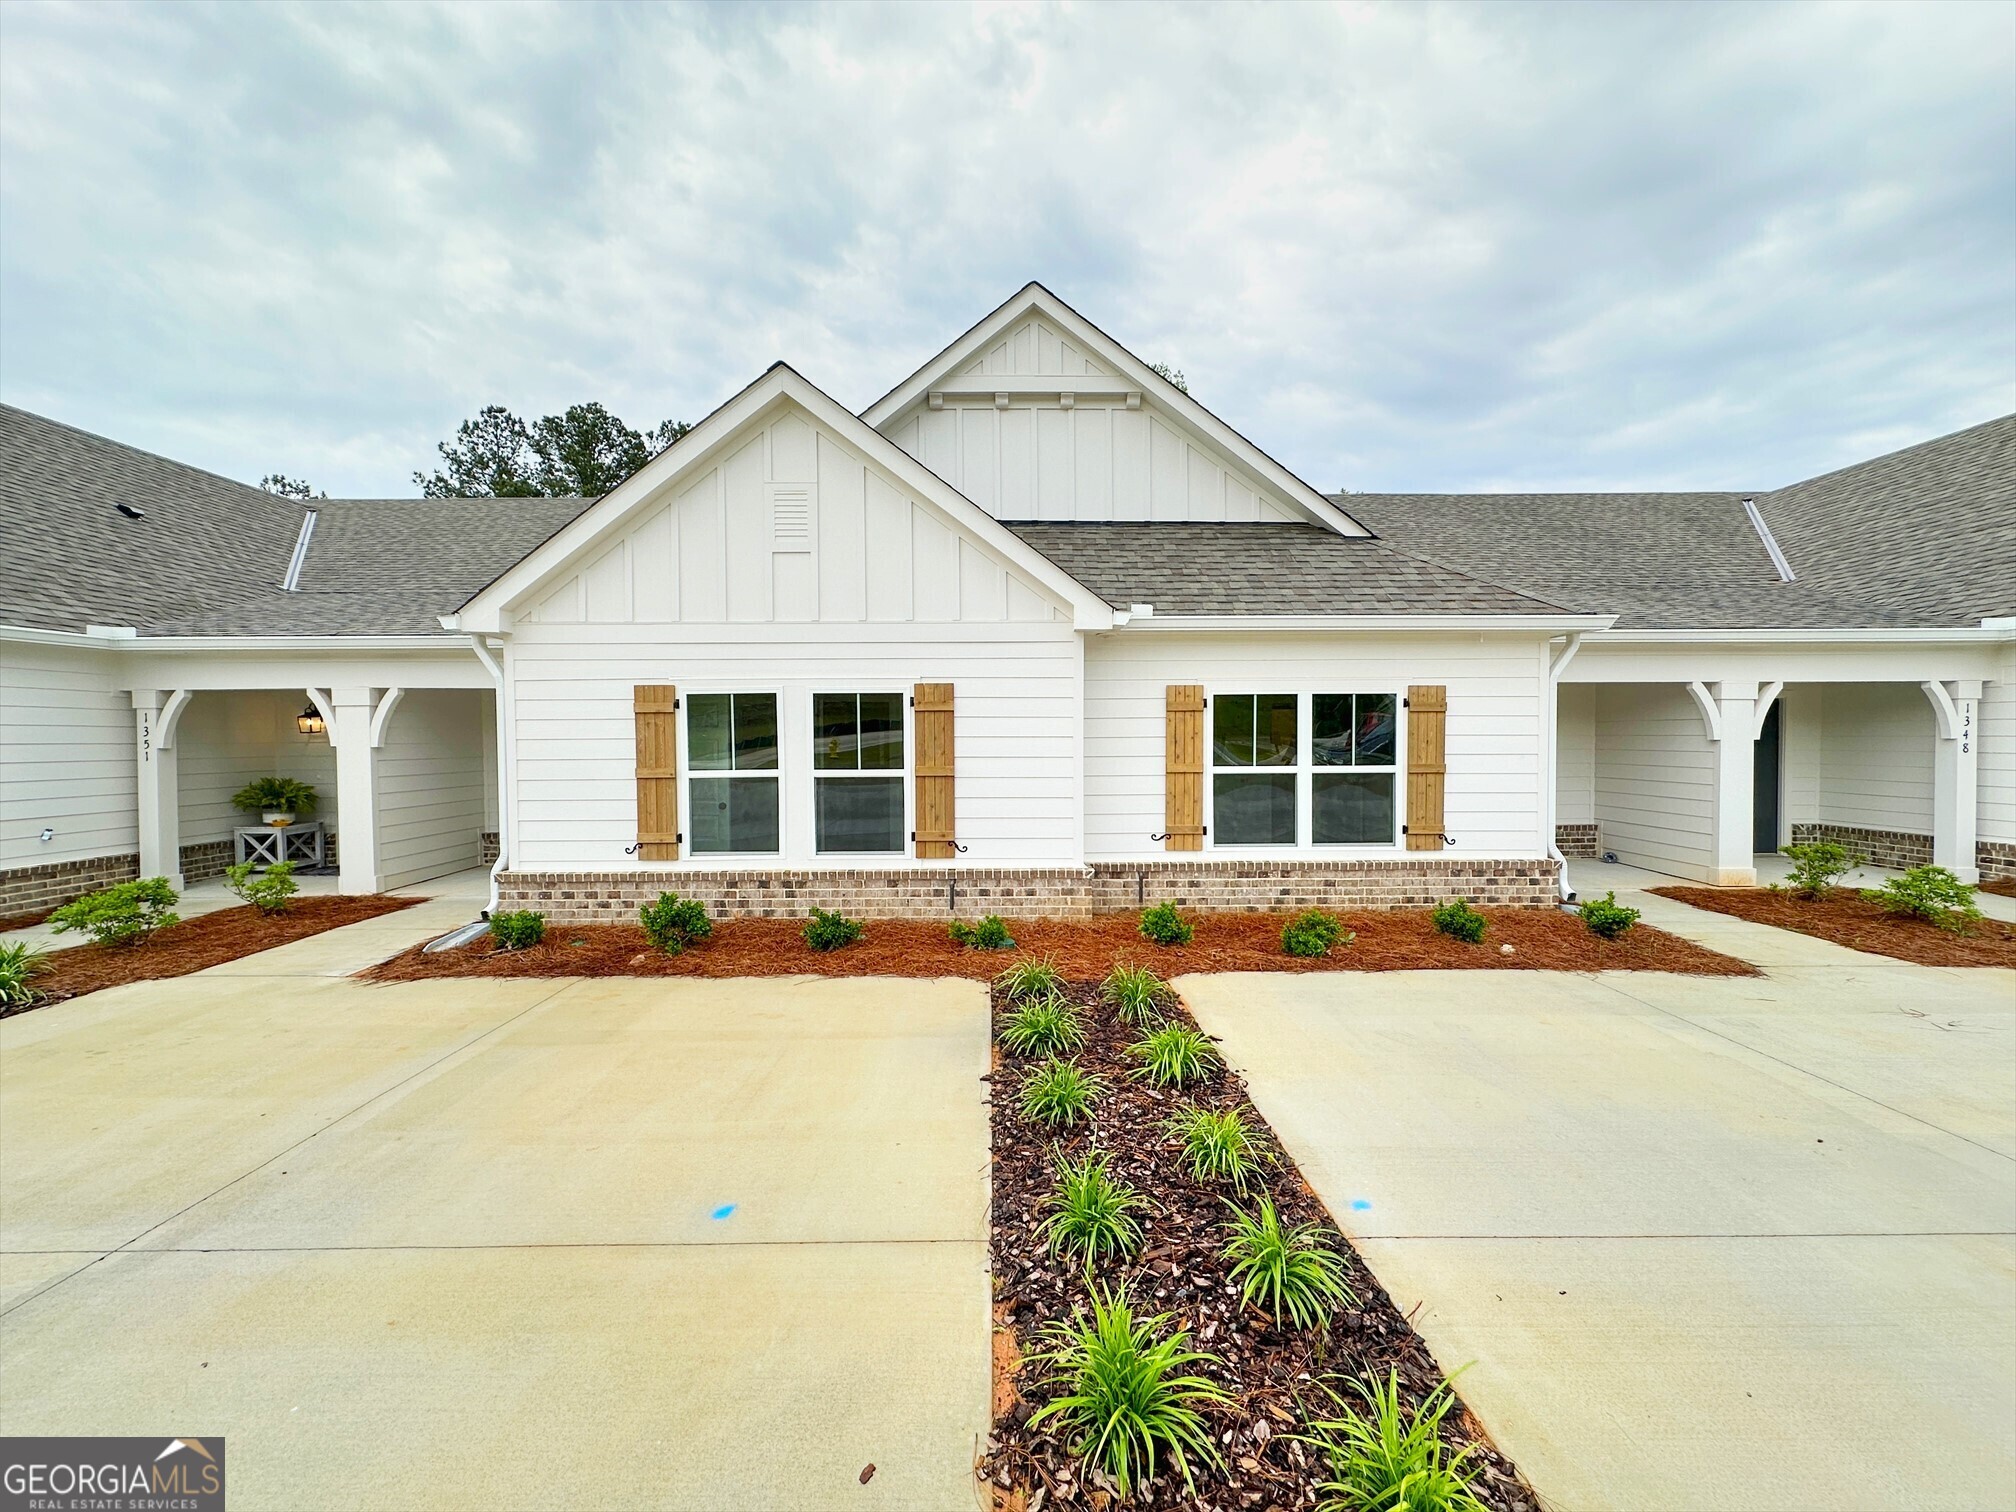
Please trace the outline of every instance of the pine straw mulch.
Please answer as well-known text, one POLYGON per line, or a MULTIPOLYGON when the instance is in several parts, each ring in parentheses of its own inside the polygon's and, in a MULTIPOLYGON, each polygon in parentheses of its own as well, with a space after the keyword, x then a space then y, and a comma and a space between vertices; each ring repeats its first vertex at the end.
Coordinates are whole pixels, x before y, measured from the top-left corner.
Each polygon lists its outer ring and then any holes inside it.
POLYGON ((117 947, 88 943, 50 952, 51 970, 33 979, 37 1002, 0 1010, 2 1017, 131 982, 179 977, 339 927, 405 909, 425 900, 415 897, 363 896, 296 897, 282 913, 267 915, 248 905, 199 915, 158 931, 143 943, 117 947))
POLYGON ((1879 905, 1863 900, 1854 889, 1841 888, 1825 899, 1805 899, 1789 891, 1675 886, 1650 889, 1656 894, 1702 909, 1813 936, 1854 949, 1930 966, 2016 967, 2016 925, 1984 917, 1965 934, 1943 930, 1920 918, 1888 913, 1879 905))
MULTIPOLYGON (((1135 913, 1103 915, 1084 920, 1010 919, 1017 950, 1049 958, 1066 978, 1102 978, 1118 961, 1146 962, 1166 978, 1188 972, 1397 970, 1477 968, 1573 971, 1635 970, 1723 976, 1756 975, 1755 967, 1641 923, 1617 941, 1603 941, 1559 909, 1486 909, 1490 930, 1480 945, 1469 945, 1434 931, 1426 909, 1360 912, 1342 916, 1358 938, 1326 959, 1296 959, 1281 952, 1280 933, 1289 913, 1194 914, 1195 938, 1188 947, 1159 947, 1141 938, 1135 913)), ((944 923, 916 920, 870 920, 861 942, 834 952, 813 952, 801 939, 802 920, 744 918, 718 921, 711 938, 673 957, 652 948, 637 925, 549 925, 542 945, 512 952, 496 950, 487 937, 467 947, 426 956, 417 946, 362 973, 373 981, 408 981, 445 977, 661 976, 752 977, 795 975, 992 978, 1001 968, 1004 953, 968 950, 949 941, 944 923)))
MULTIPOLYGON (((1078 982, 1068 990, 1086 1009, 1088 1043, 1074 1058, 1108 1082, 1088 1125, 1057 1136, 1022 1120, 1016 1096, 1027 1062, 995 1052, 991 1117, 993 1140, 991 1246, 996 1318, 994 1427, 978 1466, 996 1512, 1066 1509, 1286 1509, 1313 1506, 1328 1467, 1311 1447, 1292 1441, 1308 1421, 1339 1415, 1319 1384, 1350 1394, 1340 1377, 1380 1381, 1397 1370, 1406 1402, 1416 1404, 1443 1379, 1443 1369, 1346 1240, 1337 1240, 1357 1303, 1334 1311, 1324 1332, 1277 1329, 1266 1315, 1242 1308, 1222 1254, 1225 1192, 1193 1181, 1164 1123, 1184 1101, 1218 1110, 1242 1106, 1272 1159, 1244 1199, 1249 1208, 1265 1193, 1286 1222, 1318 1222, 1335 1233, 1338 1227, 1249 1101, 1241 1078, 1228 1067, 1182 1092, 1158 1091, 1131 1077, 1125 1046, 1140 1036, 1099 1003, 1096 984, 1078 982), (1045 1347, 1039 1330, 1090 1305, 1083 1271, 1048 1254, 1035 1231, 1054 1180, 1055 1150, 1077 1160, 1094 1148, 1107 1156, 1111 1171, 1150 1199, 1142 1249, 1127 1262, 1105 1261, 1095 1279, 1103 1289, 1127 1283, 1138 1315, 1165 1313, 1218 1362, 1197 1369, 1229 1389, 1235 1403, 1204 1413, 1225 1468, 1194 1465, 1195 1496, 1165 1457, 1156 1479, 1123 1505, 1102 1478, 1068 1451, 1068 1432, 1052 1421, 1029 1429, 1027 1420, 1051 1395, 1043 1368, 1022 1358, 1045 1347)), ((1461 1407, 1444 1420, 1451 1448, 1471 1444, 1479 1497, 1498 1512, 1530 1512, 1537 1498, 1461 1407)), ((1196 1027, 1185 1006, 1172 1001, 1165 1016, 1196 1027)), ((1007 1011, 1005 995, 996 990, 993 1011, 997 1034, 1007 1011)))

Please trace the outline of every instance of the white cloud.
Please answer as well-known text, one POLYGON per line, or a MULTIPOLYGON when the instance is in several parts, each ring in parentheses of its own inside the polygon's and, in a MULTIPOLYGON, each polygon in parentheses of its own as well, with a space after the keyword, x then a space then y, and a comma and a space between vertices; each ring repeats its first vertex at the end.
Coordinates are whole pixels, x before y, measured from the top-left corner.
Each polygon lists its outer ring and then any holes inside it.
POLYGON ((1320 487, 1770 486, 2016 407, 2016 13, 2005 7, 1137 8, 66 7, 0 7, 0 392, 8 400, 241 477, 281 468, 339 493, 402 493, 456 421, 491 401, 534 413, 595 397, 638 424, 702 414, 780 356, 855 406, 867 403, 1026 279, 1036 276, 1144 355, 1184 367, 1198 396, 1320 487))

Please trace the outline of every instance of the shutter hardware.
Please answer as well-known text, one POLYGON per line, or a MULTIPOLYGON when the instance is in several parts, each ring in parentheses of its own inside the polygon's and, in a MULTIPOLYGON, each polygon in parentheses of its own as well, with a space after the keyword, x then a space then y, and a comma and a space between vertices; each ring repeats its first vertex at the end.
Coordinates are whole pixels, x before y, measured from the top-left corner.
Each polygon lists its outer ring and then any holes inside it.
MULTIPOLYGON (((1454 847, 1457 843, 1452 836, 1444 832, 1438 832, 1443 844, 1454 847)), ((1401 830, 1403 837, 1410 833, 1410 827, 1403 823, 1401 830)))

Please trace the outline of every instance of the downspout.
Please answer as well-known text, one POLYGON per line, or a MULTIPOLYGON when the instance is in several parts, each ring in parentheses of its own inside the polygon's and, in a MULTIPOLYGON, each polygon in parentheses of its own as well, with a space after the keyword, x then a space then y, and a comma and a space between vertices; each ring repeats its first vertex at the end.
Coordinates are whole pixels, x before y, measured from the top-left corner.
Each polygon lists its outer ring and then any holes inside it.
POLYGON ((484 917, 498 910, 501 874, 509 863, 511 851, 510 812, 511 785, 505 678, 500 656, 485 644, 481 634, 471 636, 472 649, 490 675, 496 687, 495 712, 497 727, 497 782, 499 854, 491 869, 489 898, 484 917))
POLYGON ((1568 633, 1564 646, 1550 657, 1547 679, 1546 719, 1548 742, 1548 759, 1544 782, 1543 803, 1545 839, 1548 854, 1558 864, 1557 885, 1562 903, 1575 901, 1576 893, 1569 883, 1567 860, 1558 846, 1558 692, 1561 676, 1580 649, 1582 631, 1568 633))

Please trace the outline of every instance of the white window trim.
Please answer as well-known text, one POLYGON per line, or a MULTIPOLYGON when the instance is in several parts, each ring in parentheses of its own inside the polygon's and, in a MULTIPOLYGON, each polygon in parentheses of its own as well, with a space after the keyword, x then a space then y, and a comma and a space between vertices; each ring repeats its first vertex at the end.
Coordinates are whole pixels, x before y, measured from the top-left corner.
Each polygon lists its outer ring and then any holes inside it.
POLYGON ((791 854, 792 840, 788 777, 786 692, 777 686, 736 684, 727 686, 679 686, 675 713, 680 764, 683 842, 678 847, 680 859, 702 867, 782 864, 791 854), (778 783, 778 849, 770 852, 698 852, 694 847, 696 805, 692 785, 695 781, 738 776, 736 770, 699 771, 692 762, 688 726, 688 711, 693 697, 733 695, 760 696, 768 694, 776 699, 780 764, 770 774, 778 783))
POLYGON ((803 690, 802 748, 805 774, 803 786, 806 854, 821 862, 852 862, 878 864, 914 856, 914 784, 910 777, 914 760, 914 684, 902 685, 885 682, 866 681, 840 686, 822 683, 803 690), (899 769, 880 768, 871 771, 819 769, 815 764, 816 700, 820 695, 857 695, 884 694, 896 696, 901 717, 903 762, 899 769), (903 803, 898 848, 891 851, 823 851, 818 846, 816 785, 821 778, 846 781, 870 778, 897 778, 903 803))
POLYGON ((1233 857, 1264 859, 1317 856, 1336 857, 1384 856, 1401 851, 1408 710, 1405 687, 1377 681, 1353 682, 1342 678, 1319 687, 1299 688, 1250 684, 1207 688, 1203 737, 1204 773, 1204 819, 1207 847, 1233 857), (1383 694, 1393 697, 1395 710, 1395 759, 1391 766, 1316 767, 1313 763, 1313 697, 1336 694, 1383 694), (1219 697, 1247 697, 1290 694, 1297 699, 1297 760, 1294 766, 1221 767, 1215 763, 1214 708, 1219 697), (1295 781, 1296 841, 1292 844, 1223 844, 1218 840, 1215 810, 1216 779, 1221 773, 1292 774, 1295 781), (1358 772, 1391 773, 1394 779, 1392 836, 1387 842, 1314 843, 1313 838, 1313 774, 1358 772))

